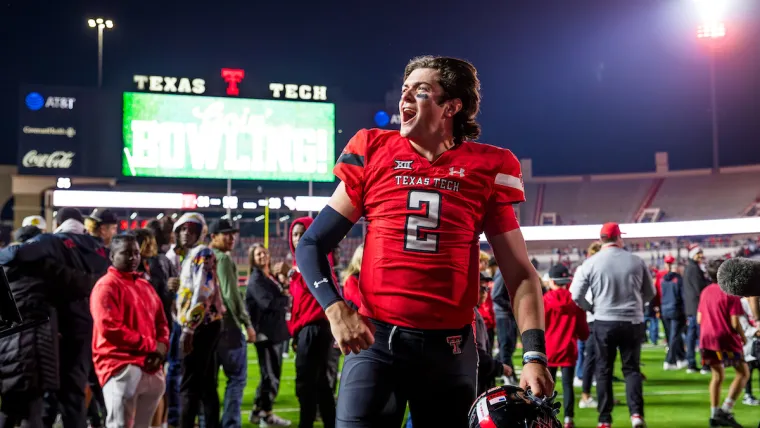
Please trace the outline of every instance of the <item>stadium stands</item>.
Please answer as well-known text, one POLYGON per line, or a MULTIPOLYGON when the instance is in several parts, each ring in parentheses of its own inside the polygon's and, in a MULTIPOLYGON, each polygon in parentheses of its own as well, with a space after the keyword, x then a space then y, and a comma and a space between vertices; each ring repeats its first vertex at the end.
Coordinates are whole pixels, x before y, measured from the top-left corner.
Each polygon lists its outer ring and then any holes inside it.
POLYGON ((626 222, 635 214, 652 183, 652 179, 627 179, 623 180, 615 180, 552 182, 547 183, 544 194, 543 213, 556 213, 560 218, 562 224, 593 224, 611 221, 626 222))
POLYGON ((717 175, 699 175, 672 177, 667 177, 650 206, 660 208, 664 214, 662 220, 667 221, 732 218, 741 216, 743 211, 760 195, 760 172, 741 172, 737 173, 724 173, 717 175))
MULTIPOLYGON (((519 207, 520 224, 524 226, 539 225, 542 214, 555 213, 559 224, 598 224, 610 221, 625 223, 635 222, 638 215, 648 209, 659 209, 664 214, 660 221, 676 221, 735 218, 742 216, 760 195, 760 166, 723 168, 720 174, 713 174, 708 170, 699 170, 652 173, 622 174, 607 176, 525 177, 526 202, 519 207)), ((528 243, 529 252, 544 266, 562 255, 578 253, 572 247, 585 248, 588 242, 537 241, 528 243)), ((665 251, 686 245, 674 238, 657 243, 651 243, 644 240, 627 240, 645 260, 659 259, 665 251)), ((272 228, 269 243, 272 260, 291 260, 287 239, 287 222, 272 228)), ((254 242, 263 242, 263 238, 251 236, 262 231, 250 229, 240 240, 232 254, 241 271, 247 266, 247 250, 254 242)), ((356 248, 362 241, 363 228, 360 222, 341 243, 342 264, 347 263, 356 248)), ((703 241, 705 248, 716 248, 715 254, 734 253, 740 243, 725 241, 714 245, 703 241)), ((737 241, 751 237, 734 236, 737 241)), ((705 239, 722 241, 729 237, 705 239)), ((751 216, 760 212, 756 209, 751 216)))
POLYGON ((539 199, 539 190, 540 184, 527 182, 529 183, 524 183, 526 202, 520 206, 520 215, 519 213, 520 224, 525 225, 536 225, 537 214, 540 214, 541 206, 540 208, 541 202, 539 199))

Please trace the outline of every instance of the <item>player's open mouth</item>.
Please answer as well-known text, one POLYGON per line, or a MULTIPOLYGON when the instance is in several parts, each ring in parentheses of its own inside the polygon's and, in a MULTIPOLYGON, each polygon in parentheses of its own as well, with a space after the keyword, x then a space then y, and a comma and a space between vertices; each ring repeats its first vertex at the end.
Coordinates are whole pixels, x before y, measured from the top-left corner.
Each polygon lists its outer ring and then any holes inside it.
POLYGON ((404 123, 408 122, 413 119, 416 115, 418 113, 414 110, 409 108, 406 108, 402 109, 402 122, 404 123))

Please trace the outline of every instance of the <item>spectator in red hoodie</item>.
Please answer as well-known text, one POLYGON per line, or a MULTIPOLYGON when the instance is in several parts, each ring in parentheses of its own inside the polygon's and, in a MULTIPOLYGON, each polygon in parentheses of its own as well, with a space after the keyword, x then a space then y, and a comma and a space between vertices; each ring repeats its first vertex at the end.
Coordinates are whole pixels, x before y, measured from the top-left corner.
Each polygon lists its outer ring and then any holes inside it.
MULTIPOLYGON (((290 228, 290 249, 293 255, 293 268, 290 275, 290 292, 293 298, 293 306, 288 327, 293 338, 293 347, 296 353, 296 393, 300 406, 299 428, 312 428, 316 418, 318 406, 325 428, 334 428, 336 414, 335 401, 328 374, 328 366, 334 340, 329 323, 323 310, 308 288, 298 268, 295 256, 295 250, 300 239, 314 220, 309 217, 302 217, 294 220, 290 228)), ((332 258, 329 263, 332 267, 332 258)))
POLYGON ((575 376, 575 367, 578 356, 577 340, 588 340, 589 332, 585 311, 576 305, 572 299, 571 293, 567 288, 572 280, 568 268, 560 263, 550 268, 548 285, 550 290, 544 296, 546 335, 548 367, 555 381, 558 368, 561 369, 563 388, 565 418, 564 419, 564 428, 574 428, 574 408, 575 400, 573 386, 573 380, 575 376))
POLYGON ((361 294, 359 290, 359 278, 363 256, 363 245, 359 245, 356 249, 352 257, 348 266, 342 272, 343 297, 354 310, 358 310, 361 305, 361 294))
POLYGON ((164 393, 165 380, 162 368, 169 344, 169 330, 162 303, 153 286, 136 271, 140 261, 140 252, 135 235, 117 235, 112 238, 110 256, 112 264, 107 273, 96 283, 90 298, 90 307, 94 322, 92 348, 95 371, 104 394, 107 413, 106 428, 149 428, 154 413, 164 393))

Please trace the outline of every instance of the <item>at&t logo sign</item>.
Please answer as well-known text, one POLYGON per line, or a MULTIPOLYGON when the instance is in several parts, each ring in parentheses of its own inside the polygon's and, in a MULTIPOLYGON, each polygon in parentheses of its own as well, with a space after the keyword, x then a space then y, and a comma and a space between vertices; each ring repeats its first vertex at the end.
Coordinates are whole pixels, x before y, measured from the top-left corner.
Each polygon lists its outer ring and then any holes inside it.
POLYGON ((25 103, 28 108, 33 111, 37 111, 43 108, 51 108, 72 110, 76 101, 76 98, 70 97, 60 97, 52 96, 45 98, 38 92, 30 92, 25 99, 25 103))

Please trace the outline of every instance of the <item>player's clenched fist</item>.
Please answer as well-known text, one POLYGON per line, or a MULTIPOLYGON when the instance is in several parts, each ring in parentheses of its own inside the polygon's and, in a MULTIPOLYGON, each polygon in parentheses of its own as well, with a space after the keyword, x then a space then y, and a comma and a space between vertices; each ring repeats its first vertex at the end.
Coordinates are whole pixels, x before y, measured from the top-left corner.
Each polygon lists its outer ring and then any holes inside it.
POLYGON ((368 322, 356 311, 350 308, 346 303, 341 301, 331 305, 325 311, 330 324, 332 333, 339 347, 344 355, 354 352, 358 354, 361 350, 368 349, 374 342, 374 334, 375 330, 374 325, 368 322))
POLYGON ((549 397, 553 394, 554 388, 554 382, 550 373, 545 365, 536 363, 524 364, 520 379, 520 387, 527 390, 528 386, 536 397, 549 397))

